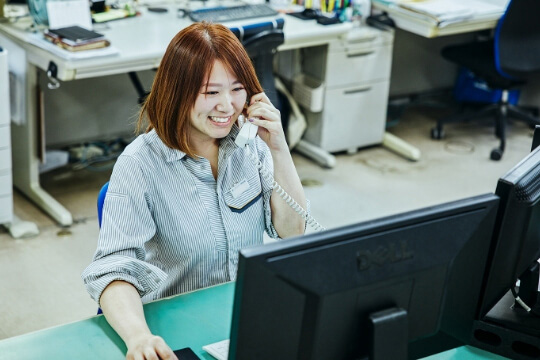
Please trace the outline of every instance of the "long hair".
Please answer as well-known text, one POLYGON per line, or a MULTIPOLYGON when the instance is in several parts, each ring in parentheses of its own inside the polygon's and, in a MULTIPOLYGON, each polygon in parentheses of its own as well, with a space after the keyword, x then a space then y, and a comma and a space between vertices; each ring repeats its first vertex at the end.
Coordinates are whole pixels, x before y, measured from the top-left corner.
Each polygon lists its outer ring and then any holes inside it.
POLYGON ((182 30, 171 40, 159 66, 150 92, 139 113, 137 129, 143 129, 145 120, 149 120, 146 132, 154 129, 160 138, 168 147, 182 151, 191 157, 195 157, 189 138, 189 134, 191 127, 191 113, 203 84, 208 81, 212 68, 216 60, 221 61, 228 70, 233 73, 246 89, 248 100, 252 96, 263 91, 251 62, 243 46, 233 33, 226 27, 220 24, 214 24, 203 22, 194 24, 182 30))

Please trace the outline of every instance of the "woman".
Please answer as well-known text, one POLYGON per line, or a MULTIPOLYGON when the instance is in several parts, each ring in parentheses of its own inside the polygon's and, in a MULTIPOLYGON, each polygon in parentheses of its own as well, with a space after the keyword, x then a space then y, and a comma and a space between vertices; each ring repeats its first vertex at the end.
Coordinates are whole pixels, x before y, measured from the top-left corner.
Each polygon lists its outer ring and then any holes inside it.
POLYGON ((197 23, 179 32, 170 43, 159 67, 150 93, 141 110, 139 128, 146 119, 149 123, 147 131, 126 148, 115 165, 103 209, 103 219, 97 250, 93 261, 85 270, 82 276, 90 294, 98 302, 110 324, 127 344, 127 359, 175 359, 174 354, 160 337, 152 335, 145 321, 142 303, 148 301, 233 280, 236 276, 239 248, 262 243, 264 230, 273 238, 299 235, 304 232, 305 223, 272 189, 270 183, 262 178, 252 160, 233 142, 239 130, 236 121, 243 112, 252 124, 259 125, 259 137, 249 147, 267 169, 272 170, 275 179, 301 206, 306 207, 305 196, 285 140, 279 113, 263 92, 250 61, 240 42, 226 27, 217 24, 197 23))

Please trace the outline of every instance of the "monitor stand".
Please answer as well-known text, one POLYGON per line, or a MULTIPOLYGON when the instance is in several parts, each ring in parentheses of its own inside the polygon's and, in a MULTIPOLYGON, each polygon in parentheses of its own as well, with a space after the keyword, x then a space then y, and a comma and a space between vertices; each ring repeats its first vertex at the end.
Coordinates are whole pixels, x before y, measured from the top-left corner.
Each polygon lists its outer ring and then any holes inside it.
POLYGON ((373 313, 369 316, 372 338, 372 345, 369 360, 384 360, 388 359, 399 360, 406 360, 408 357, 408 330, 407 311, 399 308, 392 308, 373 313))
MULTIPOLYGON (((508 291, 505 295, 486 315, 482 320, 475 322, 471 345, 475 346, 500 355, 514 359, 540 359, 540 316, 528 312, 515 302, 512 292, 508 291)), ((538 288, 539 274, 538 264, 534 264, 520 279, 520 287, 518 291, 519 296, 536 314, 540 314, 540 309, 538 288)))

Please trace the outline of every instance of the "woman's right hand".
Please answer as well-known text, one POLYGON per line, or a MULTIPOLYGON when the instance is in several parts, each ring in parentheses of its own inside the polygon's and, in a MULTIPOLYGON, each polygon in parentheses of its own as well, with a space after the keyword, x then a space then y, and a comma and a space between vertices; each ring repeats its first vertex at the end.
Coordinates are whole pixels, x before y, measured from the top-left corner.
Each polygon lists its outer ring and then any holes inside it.
POLYGON ((126 344, 128 347, 128 351, 126 355, 126 360, 178 360, 174 353, 161 337, 150 334, 144 334, 129 340, 126 344))
POLYGON ((124 281, 117 280, 110 283, 102 293, 100 300, 100 304, 107 321, 124 341, 128 349, 125 359, 132 360, 178 360, 173 352, 161 337, 153 335, 148 327, 145 318, 141 299, 137 290, 133 285, 124 281))

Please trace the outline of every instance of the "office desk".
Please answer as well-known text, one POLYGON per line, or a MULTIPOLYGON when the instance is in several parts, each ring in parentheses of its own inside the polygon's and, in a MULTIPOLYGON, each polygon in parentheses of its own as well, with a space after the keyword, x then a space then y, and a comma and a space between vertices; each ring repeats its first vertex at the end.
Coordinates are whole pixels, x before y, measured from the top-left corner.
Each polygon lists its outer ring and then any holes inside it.
MULTIPOLYGON (((151 13, 142 7, 140 16, 107 23, 107 29, 97 28, 99 32, 103 33, 119 51, 117 55, 81 60, 69 60, 31 44, 34 35, 25 30, 30 26, 30 19, 22 19, 13 24, 0 24, 0 44, 10 51, 10 68, 18 68, 20 80, 24 89, 22 93, 24 106, 20 113, 22 124, 12 126, 13 165, 13 184, 61 225, 68 226, 73 222, 70 212, 40 186, 38 167, 45 148, 40 130, 43 125, 39 120, 37 87, 38 81, 38 69, 47 70, 50 62, 54 62, 58 68, 56 78, 63 81, 96 77, 152 69, 158 66, 168 44, 176 32, 192 23, 188 18, 178 18, 175 6, 170 6, 168 13, 151 13)), ((347 23, 329 26, 322 26, 313 21, 304 21, 288 16, 284 25, 285 41, 278 49, 283 50, 327 44, 351 29, 352 25, 347 23)), ((231 27, 266 21, 259 19, 226 23, 231 27)))
POLYGON ((440 27, 435 23, 415 14, 411 11, 406 10, 386 0, 372 0, 373 8, 384 11, 395 21, 396 27, 416 34, 428 38, 465 33, 482 30, 491 29, 495 27, 500 17, 504 11, 504 7, 499 14, 493 14, 472 18, 440 27))
MULTIPOLYGON (((152 332, 162 337, 174 349, 191 347, 201 359, 214 359, 203 350, 201 346, 229 338, 235 283, 228 283, 218 286, 153 302, 145 305, 144 309, 148 324, 152 332)), ((119 336, 109 326, 104 317, 100 315, 84 320, 0 341, 0 360, 69 359, 88 360, 103 359, 125 359, 126 348, 119 336)), ((425 358, 425 360, 461 360, 484 359, 503 360, 503 358, 472 347, 462 347, 425 358)))

